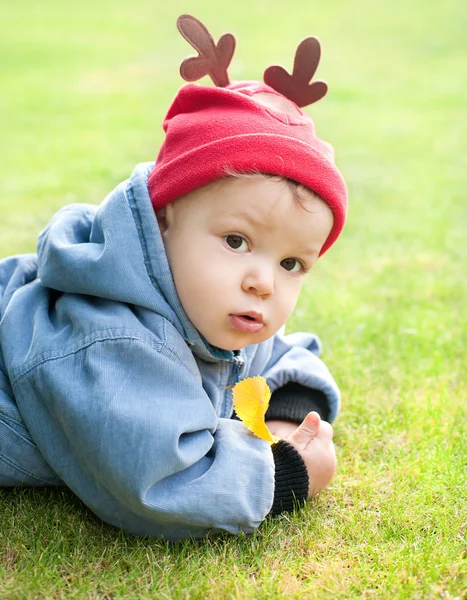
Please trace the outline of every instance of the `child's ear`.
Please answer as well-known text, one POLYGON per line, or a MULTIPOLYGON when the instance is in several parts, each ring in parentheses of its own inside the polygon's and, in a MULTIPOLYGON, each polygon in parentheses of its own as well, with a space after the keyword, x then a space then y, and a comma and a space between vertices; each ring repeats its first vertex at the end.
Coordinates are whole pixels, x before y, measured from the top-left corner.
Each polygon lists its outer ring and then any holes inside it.
POLYGON ((161 234, 163 235, 167 232, 171 225, 173 220, 173 208, 171 204, 169 204, 159 209, 155 212, 161 234))

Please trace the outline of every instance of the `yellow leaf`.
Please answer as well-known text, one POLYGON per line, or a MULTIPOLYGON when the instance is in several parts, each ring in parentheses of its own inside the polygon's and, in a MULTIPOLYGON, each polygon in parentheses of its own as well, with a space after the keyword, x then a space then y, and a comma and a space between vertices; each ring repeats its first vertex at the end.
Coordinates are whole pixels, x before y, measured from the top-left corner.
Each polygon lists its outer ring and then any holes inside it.
POLYGON ((270 432, 265 423, 265 414, 268 409, 271 393, 266 381, 262 376, 258 376, 245 379, 236 384, 233 389, 233 401, 236 413, 248 429, 258 437, 268 441, 272 444, 277 440, 270 432))

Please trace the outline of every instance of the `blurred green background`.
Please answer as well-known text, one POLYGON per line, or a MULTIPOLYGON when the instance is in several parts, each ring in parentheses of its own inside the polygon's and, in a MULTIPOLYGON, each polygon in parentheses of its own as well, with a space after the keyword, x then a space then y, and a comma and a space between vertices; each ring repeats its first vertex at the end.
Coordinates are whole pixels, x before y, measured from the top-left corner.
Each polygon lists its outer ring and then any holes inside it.
POLYGON ((232 3, 129 0, 69 3, 52 0, 2 0, 0 8, 0 257, 34 250, 37 234, 57 209, 70 202, 99 202, 118 182, 128 177, 136 163, 154 159, 162 140, 161 121, 180 84, 179 65, 193 51, 176 31, 176 17, 187 11, 201 19, 216 39, 227 30, 236 34, 237 49, 229 70, 232 79, 259 79, 268 65, 279 63, 290 69, 298 42, 307 35, 316 35, 322 43, 322 60, 316 76, 329 82, 329 96, 309 109, 320 136, 335 145, 337 163, 348 182, 350 201, 349 219, 341 239, 319 263, 305 289, 289 328, 313 330, 324 340, 325 360, 342 388, 344 410, 335 427, 340 469, 331 487, 300 513, 263 526, 252 539, 230 538, 169 548, 162 543, 137 541, 100 525, 68 494, 42 491, 3 493, 0 554, 2 597, 100 597, 229 598, 462 598, 467 597, 466 433, 467 259, 467 5, 466 0, 367 0, 319 2, 260 0, 232 3))

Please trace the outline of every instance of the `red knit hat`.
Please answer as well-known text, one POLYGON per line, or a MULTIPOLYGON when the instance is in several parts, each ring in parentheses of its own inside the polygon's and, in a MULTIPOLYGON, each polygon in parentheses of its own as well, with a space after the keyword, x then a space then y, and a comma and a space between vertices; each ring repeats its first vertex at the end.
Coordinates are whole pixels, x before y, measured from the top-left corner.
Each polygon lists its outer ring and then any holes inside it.
POLYGON ((298 47, 292 77, 280 67, 269 67, 264 76, 267 85, 259 82, 228 82, 226 68, 233 54, 235 40, 228 34, 222 37, 216 46, 204 26, 191 16, 183 14, 178 23, 179 29, 200 53, 199 57, 187 59, 182 65, 181 72, 185 79, 191 80, 200 78, 208 72, 220 87, 207 87, 191 84, 181 87, 163 122, 166 137, 148 180, 149 192, 154 208, 158 209, 172 201, 202 186, 226 176, 226 170, 272 174, 297 181, 321 196, 331 208, 334 216, 333 227, 321 250, 320 256, 335 242, 343 228, 347 210, 347 192, 344 180, 334 163, 334 152, 332 146, 318 138, 311 118, 299 108, 320 98, 328 91, 325 82, 309 83, 319 61, 319 44, 315 38, 308 38, 298 47), (314 54, 310 59, 310 48, 314 54))

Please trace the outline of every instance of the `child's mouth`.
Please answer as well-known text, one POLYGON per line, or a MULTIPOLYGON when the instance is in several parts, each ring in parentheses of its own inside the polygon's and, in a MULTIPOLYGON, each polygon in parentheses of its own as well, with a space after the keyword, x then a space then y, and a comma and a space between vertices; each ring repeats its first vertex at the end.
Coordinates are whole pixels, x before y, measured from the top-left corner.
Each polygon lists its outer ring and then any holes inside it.
POLYGON ((233 314, 229 315, 231 324, 233 328, 238 330, 238 331, 250 333, 255 333, 259 331, 264 327, 264 323, 261 315, 257 314, 249 313, 244 314, 233 314))

